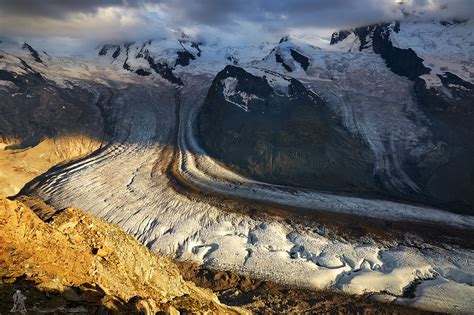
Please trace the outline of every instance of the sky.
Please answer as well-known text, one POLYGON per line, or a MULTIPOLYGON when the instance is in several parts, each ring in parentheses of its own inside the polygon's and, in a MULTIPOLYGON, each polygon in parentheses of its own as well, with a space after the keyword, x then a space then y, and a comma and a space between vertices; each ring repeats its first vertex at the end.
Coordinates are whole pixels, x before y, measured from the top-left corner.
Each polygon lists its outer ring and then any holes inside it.
POLYGON ((0 36, 20 40, 46 43, 54 41, 73 47, 82 47, 86 44, 114 43, 127 41, 146 40, 166 36, 172 32, 181 31, 203 42, 221 41, 264 40, 274 40, 286 34, 312 33, 327 37, 335 30, 387 21, 410 19, 466 19, 474 17, 474 0, 403 0, 402 5, 400 0, 0 0, 0 36))

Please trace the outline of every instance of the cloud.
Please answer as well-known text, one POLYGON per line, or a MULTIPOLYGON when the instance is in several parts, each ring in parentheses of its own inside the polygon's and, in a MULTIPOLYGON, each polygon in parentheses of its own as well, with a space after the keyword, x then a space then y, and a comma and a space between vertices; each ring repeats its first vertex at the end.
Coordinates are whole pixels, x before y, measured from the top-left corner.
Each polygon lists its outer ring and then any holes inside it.
POLYGON ((299 26, 326 27, 356 26, 383 21, 390 19, 401 19, 407 17, 403 13, 409 12, 414 17, 421 18, 423 14, 428 18, 437 18, 441 19, 454 17, 471 18, 474 14, 474 7, 471 0, 360 0, 292 0, 282 1, 274 0, 234 1, 208 0, 197 1, 179 0, 172 0, 164 2, 159 2, 160 6, 174 17, 178 17, 179 23, 194 23, 218 26, 226 26, 239 21, 244 21, 263 25, 271 29, 281 29, 299 26))
POLYGON ((474 7, 471 0, 402 0, 379 0, 226 0, 80 0, 0 0, 0 25, 1 35, 26 38, 63 38, 85 40, 96 42, 110 41, 124 41, 154 38, 171 29, 181 29, 186 30, 201 38, 210 37, 214 39, 218 37, 229 39, 233 37, 278 37, 293 30, 333 30, 398 19, 429 19, 472 18, 474 14, 474 7))
POLYGON ((79 0, 81 1, 73 0, 42 0, 38 1, 32 0, 0 0, 0 6, 1 10, 4 15, 26 16, 33 17, 43 17, 62 18, 72 13, 94 13, 99 8, 114 6, 127 6, 131 4, 139 4, 136 1, 129 3, 122 0, 79 0))
POLYGON ((147 39, 154 34, 156 35, 157 31, 166 29, 166 25, 156 16, 151 16, 141 9, 118 6, 110 6, 108 7, 97 7, 93 12, 88 10, 80 11, 67 11, 61 13, 61 18, 57 17, 58 12, 48 16, 42 14, 33 16, 29 11, 24 14, 15 15, 9 14, 0 14, 0 28, 3 36, 43 38, 53 37, 77 39, 81 39, 95 41, 119 41, 133 38, 138 40, 143 39, 147 39))

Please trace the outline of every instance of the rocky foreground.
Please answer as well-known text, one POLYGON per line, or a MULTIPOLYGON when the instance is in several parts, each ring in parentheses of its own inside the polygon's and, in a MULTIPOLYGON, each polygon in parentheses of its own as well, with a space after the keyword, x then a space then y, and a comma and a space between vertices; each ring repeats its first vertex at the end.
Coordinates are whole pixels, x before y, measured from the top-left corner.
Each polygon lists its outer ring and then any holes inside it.
MULTIPOLYGON (((185 281, 174 263, 149 251, 130 236, 117 227, 87 214, 77 209, 66 209, 51 217, 48 213, 48 208, 30 200, 25 201, 40 210, 42 218, 47 218, 47 222, 43 221, 24 203, 1 198, 0 203, 0 275, 2 282, 2 291, 8 291, 8 284, 17 283, 19 288, 26 288, 26 308, 34 312, 72 312, 93 313, 100 310, 121 311, 125 313, 154 313, 162 311, 174 314, 186 312, 237 314, 245 311, 223 306, 211 291, 198 288, 191 282, 185 281)), ((11 299, 2 298, 0 313, 8 312, 12 305, 11 299)))
POLYGON ((16 290, 20 289, 27 299, 25 304, 29 313, 84 313, 122 313, 126 314, 162 312, 172 314, 203 313, 235 314, 258 313, 289 313, 299 312, 323 313, 410 314, 421 312, 410 308, 368 300, 366 296, 352 297, 337 293, 288 288, 267 281, 255 280, 243 275, 209 270, 190 263, 181 262, 177 265, 169 259, 155 254, 115 226, 85 213, 78 209, 69 208, 58 212, 40 201, 26 198, 16 202, 0 197, 0 313, 8 313, 13 305, 11 297, 16 290), (232 306, 223 305, 219 300, 223 302, 232 306), (206 289, 199 288, 193 282, 206 289))

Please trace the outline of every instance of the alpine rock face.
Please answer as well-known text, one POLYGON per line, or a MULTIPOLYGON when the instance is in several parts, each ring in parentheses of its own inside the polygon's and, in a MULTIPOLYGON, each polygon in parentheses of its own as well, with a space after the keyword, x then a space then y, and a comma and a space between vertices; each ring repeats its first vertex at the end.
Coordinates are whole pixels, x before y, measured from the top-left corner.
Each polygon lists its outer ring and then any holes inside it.
POLYGON ((0 139, 6 150, 31 150, 45 141, 67 133, 96 139, 100 143, 91 154, 53 168, 16 191, 18 196, 26 195, 43 200, 57 208, 76 207, 118 225, 150 249, 176 259, 189 260, 217 270, 229 270, 285 284, 342 291, 351 294, 370 294, 373 298, 435 311, 472 313, 474 251, 472 244, 474 221, 474 59, 474 21, 390 22, 338 31, 328 40, 311 34, 283 36, 279 41, 230 45, 194 41, 184 35, 123 43, 105 43, 86 56, 59 56, 52 51, 42 52, 29 44, 0 40, 0 139))
POLYGON ((343 127, 325 102, 314 92, 307 89, 299 80, 253 68, 245 69, 234 66, 227 66, 214 79, 199 117, 199 137, 212 155, 223 160, 227 165, 233 165, 251 177, 262 181, 310 188, 347 189, 356 186, 362 189, 376 186, 371 182, 373 157, 369 149, 343 127))
POLYGON ((426 125, 432 137, 440 146, 433 157, 427 156, 418 163, 410 163, 406 166, 413 169, 411 177, 416 179, 417 185, 424 193, 435 197, 452 208, 457 207, 471 213, 473 204, 472 193, 474 189, 472 180, 473 172, 470 157, 474 151, 468 140, 472 135, 474 93, 472 65, 473 59, 473 21, 443 21, 431 23, 396 23, 375 25, 332 34, 331 45, 348 47, 352 50, 375 52, 381 56, 390 70, 399 75, 406 77, 414 83, 412 88, 418 108, 427 119, 426 125))
MULTIPOLYGON (((236 104, 225 95, 227 90, 217 88, 223 82, 215 80, 203 109, 201 135, 204 144, 215 157, 242 170, 249 176, 280 184, 299 184, 308 187, 389 196, 448 208, 455 212, 472 214, 474 202, 472 177, 474 173, 473 164, 470 160, 474 148, 470 141, 473 131, 472 48, 464 42, 472 38, 472 21, 458 22, 420 23, 385 23, 334 33, 328 46, 318 47, 304 40, 287 36, 261 61, 253 63, 249 69, 259 69, 261 77, 273 77, 264 72, 271 70, 295 80, 304 80, 307 90, 316 91, 325 101, 326 114, 310 114, 318 105, 308 107, 304 113, 297 114, 298 106, 289 106, 290 112, 283 114, 284 120, 280 121, 271 116, 269 108, 264 111, 249 110, 246 105, 239 105, 240 111, 225 112, 226 104, 236 104), (318 136, 300 122, 296 123, 301 129, 291 126, 292 115, 306 117, 314 127, 321 117, 326 124, 332 115, 350 134, 342 138, 337 136, 340 132, 333 130, 318 136), (265 124, 252 121, 265 114, 262 120, 276 124, 272 132, 259 131, 265 124), (280 141, 285 148, 296 151, 286 154, 274 144, 280 141), (289 169, 300 174, 295 179, 288 173, 289 169), (332 156, 331 150, 341 150, 339 155, 332 156), (296 153, 299 141, 304 149, 296 153), (253 142, 258 143, 254 148, 248 151, 253 142), (298 133, 303 129, 307 138, 298 133), (291 161, 294 165, 279 165, 291 161), (316 146, 320 140, 325 147, 316 146), (342 173, 331 173, 332 168, 342 173), (352 155, 344 150, 354 150, 352 155), (334 137, 332 142, 325 136, 334 137)), ((276 104, 270 96, 245 100, 241 102, 276 104)), ((236 77, 234 85, 237 89, 242 88, 247 80, 236 77)), ((244 89, 233 94, 247 93, 244 89)), ((278 106, 269 107, 278 112, 278 106)), ((289 94, 287 99, 296 99, 289 94)))

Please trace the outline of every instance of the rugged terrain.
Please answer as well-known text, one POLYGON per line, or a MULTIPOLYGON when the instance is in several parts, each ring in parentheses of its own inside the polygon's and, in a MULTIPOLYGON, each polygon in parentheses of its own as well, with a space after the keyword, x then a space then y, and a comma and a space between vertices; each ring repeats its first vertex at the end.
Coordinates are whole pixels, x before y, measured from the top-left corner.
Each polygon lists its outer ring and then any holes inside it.
POLYGON ((200 312, 237 314, 246 312, 222 306, 211 291, 197 288, 193 283, 184 281, 175 265, 167 258, 161 257, 151 252, 117 227, 86 214, 77 209, 66 209, 58 213, 51 212, 49 207, 35 200, 25 199, 25 203, 1 198, 0 203, 0 264, 2 286, 20 280, 20 285, 25 281, 32 282, 39 291, 56 296, 50 300, 46 298, 26 302, 30 311, 68 312, 74 309, 84 312, 96 310, 102 308, 119 311, 136 313, 140 312, 153 313, 159 311, 178 312, 200 312), (26 204, 30 204, 47 222, 41 220, 26 204), (44 309, 49 302, 51 308, 44 309), (54 308, 55 303, 59 304, 54 308))
MULTIPOLYGON (((452 178, 449 166, 458 158, 467 157, 469 149, 460 142, 458 147, 443 138, 449 134, 431 128, 437 119, 424 111, 416 95, 416 81, 420 78, 429 86, 422 88, 429 93, 451 89, 457 93, 469 93, 471 64, 464 54, 457 54, 447 69, 465 82, 465 90, 419 73, 415 79, 396 72, 387 55, 373 45, 376 32, 372 27, 366 36, 350 30, 333 45, 319 38, 284 37, 279 43, 233 47, 218 47, 195 43, 183 38, 109 45, 99 48, 93 56, 48 58, 42 53, 32 54, 30 49, 2 50, 1 69, 9 74, 2 82, 2 96, 15 105, 16 77, 26 71, 23 63, 57 88, 68 84, 67 92, 85 88, 99 102, 81 106, 84 110, 98 112, 107 129, 91 129, 88 139, 101 139, 102 147, 86 157, 51 169, 26 185, 15 198, 27 196, 43 200, 56 209, 75 207, 115 224, 152 250, 177 260, 186 261, 211 269, 268 281, 276 286, 337 291, 376 299, 433 311, 471 313, 473 302, 473 220, 469 201, 470 181, 461 180, 445 190, 443 186, 452 178), (436 197, 428 186, 448 192, 445 197, 436 197), (326 180, 318 179, 324 171, 326 180), (227 149, 236 153, 226 156, 227 149), (288 148, 297 145, 298 152, 288 148)), ((472 28, 471 21, 452 25, 431 23, 420 36, 423 44, 433 28, 449 33, 454 44, 471 37, 462 33, 472 28)), ((468 136, 472 130, 468 124, 452 125, 459 113, 455 111, 446 128, 454 127, 452 138, 464 130, 468 136)), ((469 94, 449 97, 449 93, 441 98, 450 111, 457 98, 469 99, 469 94)), ((395 40, 397 24, 379 26, 394 28, 390 40, 395 40)), ((465 159, 466 175, 472 165, 465 159)), ((443 69, 430 66, 431 70, 443 73, 443 69)))
POLYGON ((474 117, 472 105, 474 101, 472 54, 463 42, 464 38, 472 38, 472 22, 461 22, 425 24, 395 23, 378 24, 333 34, 329 47, 331 52, 312 46, 297 38, 284 37, 268 56, 249 67, 227 67, 216 76, 204 103, 198 126, 202 143, 210 154, 246 176, 265 182, 361 195, 400 199, 442 207, 458 213, 472 214, 474 202, 472 144, 474 117), (435 37, 441 38, 438 43, 432 42, 435 37))
POLYGON ((437 148, 425 154, 422 159, 406 159, 402 165, 416 184, 420 192, 439 202, 444 206, 462 212, 471 213, 473 208, 473 164, 471 160, 473 145, 466 140, 472 137, 474 118, 472 105, 474 101, 474 91, 472 67, 472 22, 454 20, 435 23, 417 23, 409 24, 399 23, 372 25, 334 34, 331 43, 336 45, 340 42, 352 43, 351 50, 365 51, 370 50, 380 55, 390 70, 399 75, 406 77, 413 82, 411 89, 413 90, 418 109, 427 120, 423 123, 431 135, 431 140, 437 142, 437 148), (467 38, 468 45, 464 45, 463 38, 467 38))
POLYGON ((264 77, 255 76, 236 66, 228 66, 215 77, 211 86, 199 117, 199 137, 213 155, 222 159, 226 164, 235 166, 245 174, 260 181, 295 186, 333 190, 357 190, 361 191, 375 189, 372 174, 373 156, 369 149, 365 147, 343 127, 321 98, 313 92, 308 90, 297 80, 262 72, 264 77), (280 83, 272 87, 268 81, 280 83))
POLYGON ((125 314, 166 312, 172 314, 191 313, 247 314, 246 309, 260 313, 326 312, 330 311, 387 314, 413 314, 413 309, 368 299, 364 297, 356 298, 337 293, 296 289, 226 272, 207 270, 190 263, 181 263, 177 266, 167 258, 151 252, 117 227, 76 209, 69 208, 58 212, 40 201, 23 197, 20 202, 1 198, 0 203, 0 295, 0 311, 8 313, 12 306, 12 295, 18 288, 27 298, 25 303, 29 313, 53 313, 57 314, 78 313, 118 313, 125 314), (228 307, 218 302, 218 298, 224 303, 246 308, 228 307), (192 282, 209 289, 197 288, 192 282))

